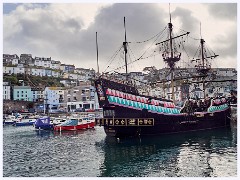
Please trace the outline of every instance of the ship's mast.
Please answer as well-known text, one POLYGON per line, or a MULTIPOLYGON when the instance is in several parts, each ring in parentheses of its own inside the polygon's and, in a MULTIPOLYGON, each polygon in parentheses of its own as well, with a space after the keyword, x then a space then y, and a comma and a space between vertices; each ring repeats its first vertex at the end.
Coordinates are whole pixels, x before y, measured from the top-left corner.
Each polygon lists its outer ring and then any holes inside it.
MULTIPOLYGON (((173 70, 175 62, 169 59, 171 75, 171 87, 172 93, 171 91, 172 97, 173 102, 175 102, 174 86, 174 82, 173 80, 174 76, 174 72, 173 70)), ((172 36, 172 28, 171 17, 171 13, 170 15, 170 23, 168 23, 169 32, 170 40, 170 58, 173 58, 173 51, 172 36)), ((180 61, 180 58, 179 59, 180 61)))
POLYGON ((126 76, 126 82, 128 82, 128 77, 127 62, 127 45, 126 34, 126 30, 125 17, 124 18, 124 22, 125 36, 125 42, 123 42, 124 51, 125 57, 125 62, 126 76))
MULTIPOLYGON (((204 41, 205 43, 204 39, 201 38, 200 41, 201 46, 201 50, 202 64, 202 69, 204 70, 205 69, 205 65, 203 64, 205 64, 204 59, 204 41)), ((205 77, 203 80, 203 92, 204 100, 206 98, 205 89, 205 80, 204 82, 205 77)), ((207 72, 206 70, 205 74, 205 76, 207 72)))
POLYGON ((200 26, 200 37, 201 35, 200 44, 200 58, 198 58, 191 61, 197 61, 195 62, 199 61, 198 65, 197 66, 197 70, 202 76, 203 74, 203 82, 202 80, 203 86, 203 95, 204 99, 206 98, 205 87, 205 80, 209 71, 210 71, 211 67, 208 63, 207 59, 210 58, 211 58, 211 59, 216 57, 219 56, 215 54, 213 55, 208 56, 204 54, 205 50, 205 44, 204 46, 205 40, 202 38, 201 33, 201 23, 200 26))
POLYGON ((98 55, 98 46, 97 35, 97 31, 96 34, 96 44, 97 58, 97 71, 99 77, 99 68, 98 55))
POLYGON ((172 99, 175 104, 174 86, 174 72, 175 64, 179 61, 181 57, 181 53, 177 52, 176 48, 174 48, 174 45, 173 40, 175 39, 189 34, 191 32, 187 32, 183 34, 173 37, 173 32, 172 34, 173 26, 171 22, 170 3, 169 6, 169 10, 170 22, 168 23, 169 39, 166 40, 159 43, 156 43, 156 45, 166 45, 164 46, 168 48, 164 50, 162 54, 163 59, 165 63, 169 66, 171 74, 171 89, 172 99))

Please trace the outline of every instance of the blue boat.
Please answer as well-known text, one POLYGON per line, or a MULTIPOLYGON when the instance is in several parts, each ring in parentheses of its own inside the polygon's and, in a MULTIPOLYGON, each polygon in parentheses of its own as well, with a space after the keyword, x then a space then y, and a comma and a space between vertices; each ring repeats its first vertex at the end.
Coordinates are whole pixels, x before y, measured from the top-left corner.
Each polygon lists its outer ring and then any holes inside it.
POLYGON ((43 118, 38 118, 35 122, 34 124, 35 128, 35 129, 39 129, 40 131, 40 129, 45 130, 53 130, 54 125, 52 124, 50 124, 50 117, 41 117, 43 118))
POLYGON ((33 125, 36 121, 36 119, 34 118, 30 118, 32 119, 21 119, 21 120, 14 123, 13 125, 16 126, 29 126, 33 125))

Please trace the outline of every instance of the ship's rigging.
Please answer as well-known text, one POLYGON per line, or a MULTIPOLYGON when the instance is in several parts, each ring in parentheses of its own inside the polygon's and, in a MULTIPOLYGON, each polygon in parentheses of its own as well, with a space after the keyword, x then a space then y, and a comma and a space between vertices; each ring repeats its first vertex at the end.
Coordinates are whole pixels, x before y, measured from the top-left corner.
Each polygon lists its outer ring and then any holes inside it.
MULTIPOLYGON (((174 35, 173 30, 173 26, 170 19, 170 23, 161 31, 152 37, 146 40, 134 42, 128 42, 126 36, 126 31, 125 16, 124 18, 125 40, 122 45, 114 54, 109 61, 109 64, 103 74, 121 74, 120 71, 121 69, 125 68, 125 75, 124 75, 126 79, 125 83, 130 83, 133 81, 138 81, 140 80, 128 76, 128 66, 132 64, 141 60, 150 58, 154 56, 161 55, 164 61, 167 65, 168 71, 163 79, 159 80, 155 82, 148 83, 140 82, 143 84, 152 86, 158 84, 163 84, 171 81, 172 96, 173 102, 175 97, 174 92, 175 82, 180 80, 184 83, 203 83, 203 89, 205 89, 205 83, 210 82, 216 82, 212 80, 206 79, 211 73, 211 66, 209 60, 218 57, 215 53, 205 46, 205 42, 203 38, 199 39, 189 36, 189 32, 180 30, 179 34, 174 35), (180 62, 180 59, 182 59, 186 66, 186 69, 192 66, 193 63, 196 63, 194 67, 197 70, 198 74, 193 74, 192 72, 188 72, 192 78, 197 78, 198 81, 189 80, 189 77, 174 77, 174 72, 177 67, 178 62, 180 62), (186 51, 185 42, 188 41, 188 38, 199 41, 200 39, 200 44, 197 51, 191 59, 188 51, 186 51), (140 44, 143 43, 148 43, 150 44, 137 59, 132 50, 129 44, 140 44), (124 52, 124 58, 125 64, 116 68, 109 70, 110 67, 116 57, 123 50, 124 52), (183 51, 185 53, 187 58, 181 58, 183 51), (164 40, 159 42, 159 40, 164 38, 164 36, 168 36, 164 40), (131 60, 130 54, 135 58, 131 60), (171 80, 167 79, 170 74, 171 80), (157 45, 157 47, 153 48, 153 45, 157 45), (179 48, 181 51, 180 53, 179 48)), ((236 81, 234 80, 228 80, 231 81, 236 81)), ((225 82, 225 80, 221 82, 225 82)), ((204 96, 205 98, 205 91, 204 96)))

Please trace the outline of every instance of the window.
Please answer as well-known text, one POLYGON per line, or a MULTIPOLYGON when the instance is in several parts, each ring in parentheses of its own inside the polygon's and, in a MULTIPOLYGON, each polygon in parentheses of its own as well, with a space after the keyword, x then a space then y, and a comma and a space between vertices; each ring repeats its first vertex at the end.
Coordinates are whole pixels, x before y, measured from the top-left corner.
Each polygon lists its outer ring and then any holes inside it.
POLYGON ((90 109, 90 104, 83 104, 83 108, 86 109, 90 109))
POLYGON ((68 98, 68 102, 70 102, 70 98, 68 98))
POLYGON ((104 116, 115 116, 115 111, 113 110, 105 110, 104 112, 104 116))

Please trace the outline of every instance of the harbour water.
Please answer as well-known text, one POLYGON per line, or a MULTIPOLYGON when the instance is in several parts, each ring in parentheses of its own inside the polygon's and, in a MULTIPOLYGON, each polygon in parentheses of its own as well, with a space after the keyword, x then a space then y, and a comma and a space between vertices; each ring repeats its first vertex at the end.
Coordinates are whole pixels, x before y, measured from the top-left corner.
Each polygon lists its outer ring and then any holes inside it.
POLYGON ((95 127, 95 129, 78 131, 64 132, 36 131, 32 126, 26 127, 3 126, 3 176, 6 177, 237 177, 237 131, 236 124, 232 124, 231 127, 205 131, 180 134, 164 135, 160 137, 133 138, 127 139, 107 138, 102 127, 95 127))

